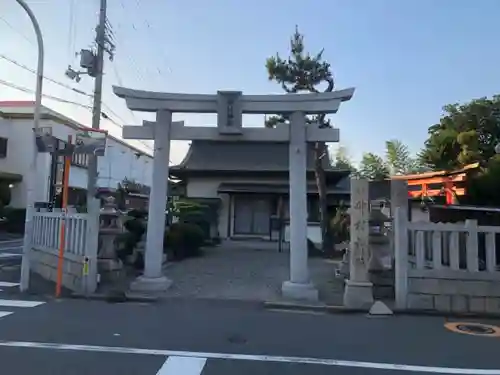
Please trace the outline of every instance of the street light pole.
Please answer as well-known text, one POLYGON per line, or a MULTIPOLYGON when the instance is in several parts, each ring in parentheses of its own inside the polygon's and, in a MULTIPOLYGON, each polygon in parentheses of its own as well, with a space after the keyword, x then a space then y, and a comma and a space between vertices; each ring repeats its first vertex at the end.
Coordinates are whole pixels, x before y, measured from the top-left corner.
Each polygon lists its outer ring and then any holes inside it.
POLYGON ((24 0, 17 0, 18 4, 23 8, 28 15, 33 25, 37 40, 38 50, 38 57, 36 77, 36 86, 34 116, 34 129, 32 143, 34 148, 32 159, 30 162, 29 171, 27 182, 26 209, 26 215, 23 248, 23 253, 21 269, 20 286, 20 291, 25 291, 29 288, 30 268, 30 257, 33 228, 34 204, 36 199, 35 192, 36 185, 37 163, 38 151, 36 145, 36 136, 40 127, 41 105, 43 81, 44 59, 44 45, 41 30, 37 20, 34 14, 28 5, 24 0))

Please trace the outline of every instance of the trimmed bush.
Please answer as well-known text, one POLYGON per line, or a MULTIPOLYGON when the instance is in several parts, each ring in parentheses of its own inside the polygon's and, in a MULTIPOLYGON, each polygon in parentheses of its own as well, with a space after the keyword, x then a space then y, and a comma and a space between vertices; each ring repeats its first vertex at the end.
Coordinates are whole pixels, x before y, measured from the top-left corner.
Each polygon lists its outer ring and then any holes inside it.
POLYGON ((25 224, 26 216, 26 209, 6 207, 4 207, 2 214, 6 219, 3 226, 6 231, 12 233, 17 233, 21 234, 24 233, 25 224))
POLYGON ((146 226, 143 220, 139 218, 133 218, 129 220, 127 220, 124 224, 124 228, 129 232, 135 235, 140 239, 142 237, 146 230, 146 226))
POLYGON ((180 260, 185 258, 197 256, 201 254, 201 248, 204 242, 204 232, 199 226, 189 223, 180 223, 182 222, 172 224, 165 234, 164 249, 169 255, 172 260, 180 260))
POLYGON ((147 211, 143 210, 135 209, 131 209, 126 215, 136 219, 142 219, 146 218, 147 215, 147 211))
MULTIPOLYGON (((115 241, 115 244, 117 248, 117 254, 118 258, 125 262, 127 257, 128 256, 133 254, 134 250, 139 242, 146 231, 146 225, 142 218, 132 218, 124 223, 125 232, 118 235, 115 241)), ((135 264, 136 268, 139 267, 135 264)))

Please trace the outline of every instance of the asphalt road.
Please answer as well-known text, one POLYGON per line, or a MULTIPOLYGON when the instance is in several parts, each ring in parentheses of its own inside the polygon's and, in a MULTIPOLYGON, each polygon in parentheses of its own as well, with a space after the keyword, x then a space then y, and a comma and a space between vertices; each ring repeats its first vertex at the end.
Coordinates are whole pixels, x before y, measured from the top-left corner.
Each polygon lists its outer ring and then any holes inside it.
MULTIPOLYGON (((500 338, 475 336, 450 332, 444 328, 445 318, 403 316, 384 318, 370 318, 360 315, 329 315, 265 310, 257 305, 235 302, 222 303, 197 300, 171 300, 157 304, 112 304, 98 301, 66 300, 57 301, 49 299, 36 306, 0 307, 13 312, 0 319, 0 365, 3 373, 49 375, 57 374, 80 375, 86 374, 203 375, 307 374, 374 375, 406 373, 500 374, 500 338)), ((27 298, 10 294, 9 299, 27 298)), ((500 325, 500 321, 494 322, 488 324, 500 325)))
POLYGON ((0 238, 0 265, 11 264, 20 264, 21 262, 23 247, 22 249, 23 243, 23 238, 0 238))

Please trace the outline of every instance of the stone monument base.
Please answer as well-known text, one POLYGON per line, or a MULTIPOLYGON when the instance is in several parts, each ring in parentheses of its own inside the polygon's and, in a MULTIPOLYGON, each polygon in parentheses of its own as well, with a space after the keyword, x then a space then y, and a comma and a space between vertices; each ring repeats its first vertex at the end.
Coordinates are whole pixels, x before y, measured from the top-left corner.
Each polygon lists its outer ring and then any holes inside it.
POLYGON ((159 293, 164 292, 169 289, 172 284, 171 280, 164 276, 156 278, 144 277, 146 276, 140 276, 130 284, 130 291, 134 292, 151 293, 159 293))
POLYGON ((318 301, 319 299, 318 291, 312 283, 296 283, 289 281, 285 281, 282 285, 282 293, 283 297, 293 299, 299 300, 318 301))
POLYGON ((123 265, 121 261, 119 260, 107 258, 98 258, 97 264, 98 266, 98 272, 100 276, 101 282, 111 282, 116 281, 120 279, 122 275, 123 265))
POLYGON ((347 280, 345 286, 343 302, 345 307, 351 308, 370 309, 374 302, 372 290, 373 284, 370 282, 359 282, 347 280))

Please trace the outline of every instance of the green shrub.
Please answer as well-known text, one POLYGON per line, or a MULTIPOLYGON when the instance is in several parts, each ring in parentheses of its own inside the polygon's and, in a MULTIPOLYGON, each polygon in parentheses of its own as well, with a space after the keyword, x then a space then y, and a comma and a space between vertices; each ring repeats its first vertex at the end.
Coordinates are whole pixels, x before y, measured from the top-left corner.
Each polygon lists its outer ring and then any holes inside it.
POLYGON ((128 256, 133 254, 134 249, 138 242, 137 236, 133 233, 129 232, 119 233, 115 239, 115 246, 117 250, 117 254, 118 258, 125 262, 127 257, 128 256))
MULTIPOLYGON (((146 225, 142 218, 132 218, 124 223, 125 232, 117 236, 115 241, 115 245, 117 249, 117 255, 122 261, 126 261, 127 256, 132 255, 134 250, 139 242, 141 241, 142 237, 146 231, 146 225)), ((139 267, 142 268, 143 264, 139 267)))
POLYGON ((127 220, 124 224, 124 226, 127 231, 136 235, 139 239, 142 237, 146 230, 146 226, 143 220, 139 218, 133 218, 129 220, 127 220))
POLYGON ((3 215, 6 219, 4 224, 4 228, 7 232, 23 234, 24 232, 26 216, 26 209, 7 207, 3 207, 3 215))
POLYGON ((197 256, 201 254, 201 248, 204 242, 204 232, 199 226, 189 223, 174 223, 168 228, 166 234, 165 232, 164 246, 165 251, 175 260, 179 260, 185 258, 197 256))
POLYGON ((131 209, 126 215, 137 219, 142 219, 146 218, 147 214, 147 211, 138 209, 131 209))

